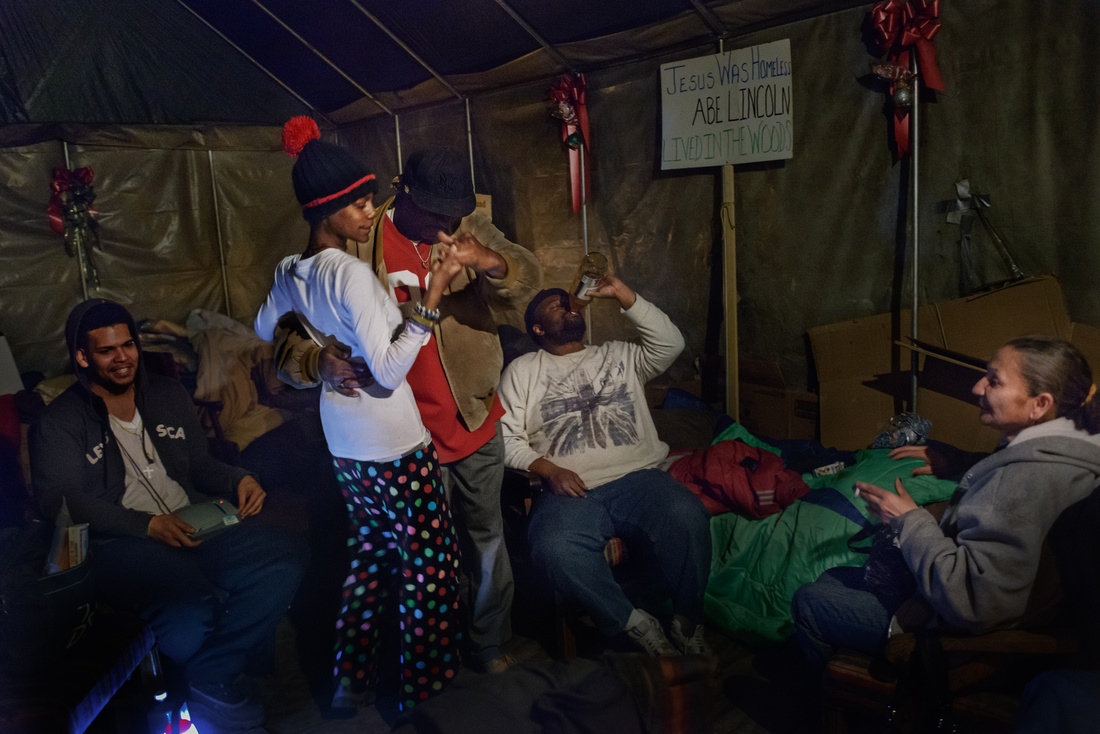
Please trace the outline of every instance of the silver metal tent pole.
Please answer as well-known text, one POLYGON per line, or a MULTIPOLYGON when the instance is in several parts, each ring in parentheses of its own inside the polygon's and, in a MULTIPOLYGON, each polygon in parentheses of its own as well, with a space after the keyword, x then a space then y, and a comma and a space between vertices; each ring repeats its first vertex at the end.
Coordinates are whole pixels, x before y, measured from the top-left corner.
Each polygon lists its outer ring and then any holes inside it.
POLYGON ((585 153, 586 141, 583 141, 579 148, 580 188, 581 200, 582 230, 584 254, 589 255, 589 239, 587 215, 587 202, 586 187, 585 164, 585 153))
POLYGON ((398 113, 393 115, 395 132, 397 159, 397 168, 399 176, 403 171, 403 163, 399 117, 398 113))
MULTIPOLYGON (((920 78, 915 76, 912 87, 911 127, 910 132, 912 204, 911 212, 913 245, 912 250, 912 310, 911 323, 912 337, 915 341, 918 337, 919 319, 918 309, 919 305, 919 263, 920 241, 919 215, 920 211, 919 180, 919 169, 920 131, 919 124, 920 78)), ((918 412, 919 368, 919 355, 917 351, 911 350, 911 395, 910 412, 918 412)), ((915 75, 918 71, 916 53, 911 56, 912 71, 915 75)))
POLYGON ((465 98, 466 131, 471 178, 471 182, 474 190, 476 193, 476 179, 474 169, 474 155, 472 135, 472 126, 469 97, 465 98))
POLYGON ((377 17, 365 8, 356 0, 348 0, 351 4, 370 20, 415 61, 428 72, 459 100, 463 99, 463 95, 440 74, 435 71, 429 64, 392 31, 377 17))
MULTIPOLYGON (((80 280, 83 300, 87 300, 89 297, 85 260, 88 256, 85 250, 85 244, 79 230, 74 234, 80 280)), ((68 143, 63 140, 63 155, 66 169, 72 170, 68 143)))
MULTIPOLYGON (((585 149, 587 142, 582 138, 581 143, 578 147, 579 155, 580 185, 582 228, 583 251, 586 258, 589 253, 589 239, 587 215, 587 202, 585 168, 585 149)), ((585 333, 587 345, 592 345, 591 302, 591 298, 585 308, 588 325, 585 333)))
MULTIPOLYGON (((720 39, 724 36, 728 34, 728 30, 724 28, 713 12, 699 0, 689 0, 690 4, 694 7, 696 13, 702 20, 720 39)), ((720 47, 720 53, 722 52, 720 47)))
POLYGON ((260 9, 288 32, 352 85, 369 100, 388 114, 393 115, 392 110, 384 104, 303 37, 266 7, 258 0, 250 0, 260 9))
POLYGON ((495 0, 498 6, 502 8, 515 22, 550 54, 561 66, 570 71, 575 73, 576 69, 556 48, 547 41, 511 7, 503 0, 495 0))
MULTIPOLYGON (((431 75, 453 95, 460 100, 465 100, 467 120, 467 136, 470 155, 471 176, 473 179, 473 158, 472 139, 469 108, 469 101, 449 82, 418 54, 411 47, 376 16, 368 10, 357 0, 348 0, 350 4, 358 10, 381 30, 411 58, 431 75)), ((395 119, 395 132, 397 144, 398 166, 398 173, 403 172, 403 166, 399 125, 396 113, 391 113, 395 119)))
POLYGON ((226 306, 226 316, 233 317, 232 307, 228 285, 227 266, 220 217, 220 209, 218 205, 218 201, 213 151, 208 149, 208 157, 211 180, 211 186, 214 216, 216 229, 219 257, 223 288, 226 306))
POLYGON ((182 0, 177 0, 178 4, 184 8, 207 27, 253 64, 310 110, 335 128, 335 123, 311 104, 253 57, 236 44, 204 18, 190 7, 182 0))

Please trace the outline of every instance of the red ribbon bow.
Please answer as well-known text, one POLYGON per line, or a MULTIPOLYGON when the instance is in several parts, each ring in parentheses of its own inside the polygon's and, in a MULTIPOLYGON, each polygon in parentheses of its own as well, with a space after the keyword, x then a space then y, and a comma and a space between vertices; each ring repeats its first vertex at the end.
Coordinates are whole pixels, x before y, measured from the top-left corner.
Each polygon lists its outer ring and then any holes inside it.
MULTIPOLYGON (((591 184, 589 155, 591 148, 588 116, 586 106, 586 82, 583 74, 563 74, 551 87, 549 95, 555 106, 554 114, 562 119, 561 130, 562 141, 566 141, 579 130, 586 153, 584 161, 584 202, 590 195, 591 184)), ((580 174, 580 153, 578 148, 570 146, 569 155, 572 204, 574 214, 579 211, 582 201, 580 174)))
MULTIPOLYGON (((909 69, 911 50, 915 52, 921 77, 926 88, 944 92, 945 85, 936 60, 936 55, 932 41, 942 27, 939 19, 939 0, 885 0, 874 5, 871 11, 871 23, 880 46, 888 52, 890 63, 909 69)), ((895 107, 894 124, 895 139, 899 158, 907 154, 909 149, 909 122, 908 111, 895 107)), ((892 95, 894 88, 892 83, 890 90, 892 95)))
POLYGON ((932 41, 942 27, 939 21, 939 0, 885 0, 874 5, 871 12, 872 26, 883 49, 890 52, 891 61, 896 63, 901 54, 915 46, 921 75, 927 88, 944 92, 945 86, 936 61, 936 56, 932 41))
MULTIPOLYGON (((51 195, 47 208, 47 212, 51 228, 58 234, 65 235, 65 226, 63 209, 64 203, 62 194, 77 189, 82 197, 87 196, 94 179, 94 170, 89 167, 83 167, 71 171, 63 167, 55 167, 52 172, 51 183, 51 195)), ((88 212, 93 216, 98 213, 89 208, 88 212)))

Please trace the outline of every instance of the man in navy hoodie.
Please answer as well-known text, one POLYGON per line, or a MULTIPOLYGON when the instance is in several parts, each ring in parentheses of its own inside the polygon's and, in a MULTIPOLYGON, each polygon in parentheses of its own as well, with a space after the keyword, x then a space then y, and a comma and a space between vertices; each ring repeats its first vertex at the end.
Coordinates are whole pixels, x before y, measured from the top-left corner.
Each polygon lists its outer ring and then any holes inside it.
POLYGON ((176 380, 144 373, 134 319, 121 304, 95 298, 73 308, 66 325, 66 340, 77 382, 50 404, 32 430, 30 442, 34 490, 47 517, 55 517, 64 501, 74 523, 89 523, 91 545, 89 553, 98 597, 112 607, 137 613, 153 628, 159 650, 183 669, 190 687, 186 696, 192 712, 219 723, 219 731, 261 726, 264 708, 239 686, 249 650, 270 640, 293 595, 304 568, 305 553, 301 540, 253 519, 263 508, 265 492, 250 473, 213 459, 189 394, 176 380), (173 513, 184 506, 223 497, 237 505, 242 523, 200 541, 189 536, 195 529, 173 513))

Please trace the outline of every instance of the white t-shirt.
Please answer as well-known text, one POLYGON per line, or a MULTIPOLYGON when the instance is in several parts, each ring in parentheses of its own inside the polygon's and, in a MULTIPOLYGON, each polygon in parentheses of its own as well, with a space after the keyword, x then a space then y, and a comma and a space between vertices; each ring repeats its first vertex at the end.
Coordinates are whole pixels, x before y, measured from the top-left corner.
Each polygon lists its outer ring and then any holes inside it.
POLYGON ((191 503, 185 491, 178 483, 169 476, 150 437, 146 433, 140 412, 135 409, 134 418, 128 422, 111 415, 109 421, 113 434, 118 442, 126 473, 124 493, 121 502, 123 507, 155 515, 169 514, 191 503))
POLYGON ((401 457, 430 440, 405 377, 418 352, 430 335, 430 331, 415 332, 405 328, 395 340, 392 336, 403 321, 399 311, 369 266, 344 252, 330 247, 302 261, 300 254, 284 258, 277 266, 272 290, 256 316, 254 329, 261 339, 272 340, 278 319, 292 311, 307 321, 310 330, 336 339, 351 348, 352 360, 364 360, 376 382, 358 392, 358 397, 345 397, 325 384, 322 388, 320 414, 328 447, 333 456, 368 461, 387 461, 401 457))
POLYGON ((633 471, 657 467, 668 454, 668 446, 659 438, 645 399, 644 383, 668 368, 685 346, 681 333, 658 308, 639 296, 631 308, 623 313, 637 326, 641 344, 614 341, 558 357, 544 350, 522 356, 511 362, 502 375, 499 394, 507 413, 502 419, 506 466, 525 470, 540 457, 577 473, 590 490, 633 471))

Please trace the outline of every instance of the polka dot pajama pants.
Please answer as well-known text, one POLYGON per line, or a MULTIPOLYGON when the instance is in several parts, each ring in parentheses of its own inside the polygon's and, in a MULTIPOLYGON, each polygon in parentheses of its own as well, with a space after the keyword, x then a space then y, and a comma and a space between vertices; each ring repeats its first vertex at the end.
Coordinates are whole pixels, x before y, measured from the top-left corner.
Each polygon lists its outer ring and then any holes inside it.
POLYGON ((337 684, 357 695, 376 685, 378 669, 377 655, 380 645, 389 650, 395 642, 400 654, 400 703, 403 710, 443 690, 460 668, 457 581, 458 552, 456 539, 444 498, 438 458, 433 445, 391 462, 372 462, 333 458, 337 476, 351 522, 348 544, 352 559, 348 577, 344 582, 341 607, 337 621, 334 674, 337 684), (400 631, 396 640, 389 633, 396 628, 400 631))

